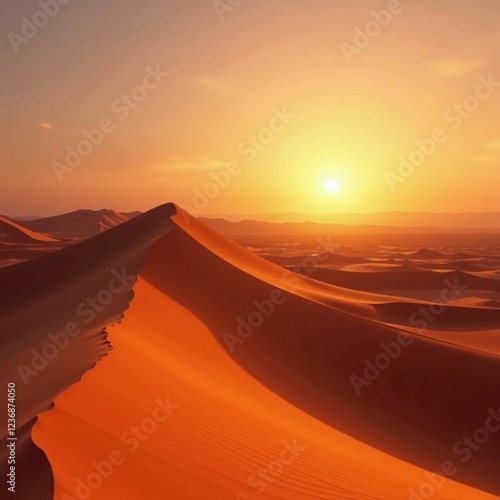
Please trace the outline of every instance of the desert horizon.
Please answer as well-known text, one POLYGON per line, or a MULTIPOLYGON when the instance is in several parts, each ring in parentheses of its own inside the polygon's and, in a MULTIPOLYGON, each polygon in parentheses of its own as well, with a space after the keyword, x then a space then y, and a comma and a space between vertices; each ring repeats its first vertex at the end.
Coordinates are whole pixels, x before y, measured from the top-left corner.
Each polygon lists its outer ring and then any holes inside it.
MULTIPOLYGON (((421 230, 430 228, 463 230, 468 229, 477 229, 500 228, 500 212, 387 212, 329 213, 296 213, 210 214, 202 212, 200 208, 184 206, 184 209, 190 213, 198 215, 202 220, 220 220, 231 223, 246 222, 257 222, 277 224, 297 224, 310 223, 326 225, 355 226, 402 227, 414 227, 421 230)), ((0 216, 15 221, 28 221, 59 216, 79 212, 120 213, 129 216, 137 216, 155 207, 145 210, 117 210, 110 208, 80 208, 59 213, 30 215, 4 214, 0 216)))

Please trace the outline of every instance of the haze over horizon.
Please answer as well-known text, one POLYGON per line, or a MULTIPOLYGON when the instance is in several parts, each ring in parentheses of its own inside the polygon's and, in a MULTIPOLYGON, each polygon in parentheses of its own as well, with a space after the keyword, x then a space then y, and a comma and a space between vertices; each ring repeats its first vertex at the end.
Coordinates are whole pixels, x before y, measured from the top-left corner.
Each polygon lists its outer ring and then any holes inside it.
MULTIPOLYGON (((356 226, 365 227, 370 226, 377 227, 431 229, 441 228, 450 230, 457 229, 500 230, 500 212, 468 212, 456 213, 444 212, 440 213, 424 212, 395 212, 361 213, 325 213, 321 214, 295 213, 216 214, 193 214, 209 224, 213 221, 215 230, 222 230, 217 221, 224 221, 224 227, 240 227, 247 230, 246 223, 250 223, 252 228, 256 222, 263 232, 269 233, 268 223, 279 225, 293 224, 300 225, 306 223, 316 224, 322 226, 356 226)), ((134 216, 141 214, 141 211, 120 212, 110 208, 95 209, 80 209, 63 214, 58 213, 22 215, 0 214, 0 217, 6 217, 14 221, 25 221, 56 217, 89 212, 96 214, 102 214, 102 217, 119 215, 134 216)))

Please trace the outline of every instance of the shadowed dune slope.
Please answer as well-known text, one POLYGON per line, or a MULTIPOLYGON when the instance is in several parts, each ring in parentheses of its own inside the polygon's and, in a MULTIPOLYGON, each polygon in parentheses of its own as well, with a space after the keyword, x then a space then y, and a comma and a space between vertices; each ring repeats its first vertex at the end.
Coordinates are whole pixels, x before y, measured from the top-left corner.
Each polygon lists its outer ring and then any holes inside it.
MULTIPOLYGON (((37 415, 50 407, 56 396, 76 381, 110 350, 103 327, 119 320, 133 295, 132 287, 150 245, 172 226, 169 217, 174 211, 173 205, 158 208, 145 215, 140 223, 132 220, 102 234, 56 252, 49 253, 29 261, 0 269, 0 349, 2 356, 0 379, 5 387, 8 382, 16 382, 16 415, 18 432, 18 487, 16 498, 27 500, 52 498, 52 478, 50 469, 41 452, 31 443, 30 432, 37 415)), ((6 472, 6 449, 0 451, 1 473, 6 472)), ((6 413, 2 411, 0 419, 3 440, 6 430, 6 413)))

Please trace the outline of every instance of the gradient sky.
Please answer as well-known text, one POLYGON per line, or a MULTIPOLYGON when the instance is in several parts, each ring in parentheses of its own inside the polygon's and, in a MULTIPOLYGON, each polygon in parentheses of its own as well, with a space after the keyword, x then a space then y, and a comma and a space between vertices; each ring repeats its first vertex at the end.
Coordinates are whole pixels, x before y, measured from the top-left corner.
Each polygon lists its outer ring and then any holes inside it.
POLYGON ((25 17, 30 21, 41 8, 37 1, 2 2, 0 26, 2 41, 0 196, 0 213, 18 215, 59 213, 80 208, 112 208, 125 211, 144 210, 172 200, 203 215, 277 212, 500 211, 500 86, 482 92, 478 108, 459 121, 455 104, 475 105, 473 96, 481 78, 500 83, 500 3, 496 0, 401 0, 401 9, 370 43, 347 61, 341 43, 353 44, 357 28, 363 30, 375 11, 385 10, 392 1, 274 0, 244 0, 221 20, 212 0, 84 0, 71 0, 32 38, 18 44, 25 17), (92 130, 108 117, 114 129, 73 171, 64 174, 60 183, 53 169, 54 162, 64 163, 68 146, 75 148, 83 138, 82 129, 92 130), (416 147, 415 141, 429 137, 439 127, 447 137, 414 173, 390 188, 386 172, 397 174, 401 155, 408 157, 416 147), (159 67, 169 75, 129 113, 118 112, 116 102, 144 80, 147 67, 159 67), (233 172, 228 186, 213 191, 212 176, 230 164, 233 172), (272 135, 264 131, 279 110, 293 116, 272 135), (329 194, 322 186, 329 177, 340 180, 341 190, 329 194), (217 194, 206 203, 194 200, 194 189, 217 194), (248 138, 259 133, 268 143, 250 147, 248 138))

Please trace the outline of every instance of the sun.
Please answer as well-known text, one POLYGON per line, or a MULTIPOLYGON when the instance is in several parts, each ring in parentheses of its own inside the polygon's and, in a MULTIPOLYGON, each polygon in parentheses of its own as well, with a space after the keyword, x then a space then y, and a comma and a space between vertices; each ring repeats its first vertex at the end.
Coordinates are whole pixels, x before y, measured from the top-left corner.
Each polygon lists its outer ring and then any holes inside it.
POLYGON ((329 193, 335 193, 339 191, 341 187, 341 184, 339 180, 335 178, 328 178, 324 183, 324 189, 329 193))

